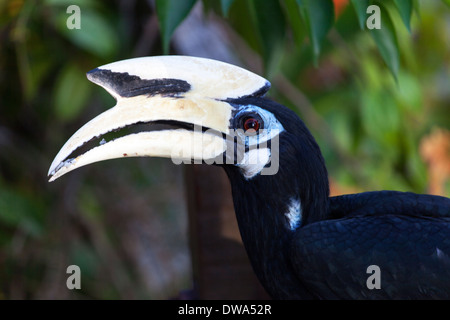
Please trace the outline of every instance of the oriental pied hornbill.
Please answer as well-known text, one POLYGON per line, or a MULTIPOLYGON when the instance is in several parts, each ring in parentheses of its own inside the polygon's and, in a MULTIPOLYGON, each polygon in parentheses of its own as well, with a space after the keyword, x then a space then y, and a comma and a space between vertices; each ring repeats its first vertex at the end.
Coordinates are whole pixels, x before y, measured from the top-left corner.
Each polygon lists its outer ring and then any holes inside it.
POLYGON ((303 299, 314 298, 329 299, 450 298, 450 198, 391 191, 369 192, 329 198, 327 170, 320 149, 303 122, 289 109, 264 97, 271 85, 267 80, 241 68, 213 60, 182 56, 141 57, 102 66, 87 73, 88 79, 104 88, 116 98, 117 105, 96 117, 81 128, 67 141, 54 160, 49 170, 50 182, 70 171, 90 163, 113 158, 139 156, 171 157, 175 161, 200 161, 224 167, 231 183, 235 211, 243 241, 255 273, 269 294, 276 299, 303 299), (368 286, 372 274, 368 266, 378 266, 378 287, 368 286), (137 128, 137 133, 120 133, 113 139, 108 138, 108 132, 137 128))

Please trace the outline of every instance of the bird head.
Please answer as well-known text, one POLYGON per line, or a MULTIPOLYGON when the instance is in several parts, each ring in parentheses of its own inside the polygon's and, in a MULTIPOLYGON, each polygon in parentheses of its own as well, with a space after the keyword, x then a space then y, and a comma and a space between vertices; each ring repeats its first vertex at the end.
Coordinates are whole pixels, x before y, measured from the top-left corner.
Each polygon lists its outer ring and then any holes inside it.
MULTIPOLYGON (((158 56, 130 59, 104 65, 87 73, 88 79, 106 89, 117 101, 115 106, 102 113, 84 125, 64 144, 51 165, 48 174, 52 181, 73 170, 92 163, 113 158, 148 156, 171 158, 174 163, 204 163, 225 166, 230 178, 235 177, 245 183, 257 181, 263 177, 292 177, 298 166, 303 174, 299 175, 294 188, 299 189, 298 185, 314 178, 313 172, 317 166, 325 171, 320 151, 305 125, 291 110, 264 97, 271 85, 267 80, 240 67, 209 59, 181 56, 158 56)), ((313 193, 308 190, 305 196, 313 193)))

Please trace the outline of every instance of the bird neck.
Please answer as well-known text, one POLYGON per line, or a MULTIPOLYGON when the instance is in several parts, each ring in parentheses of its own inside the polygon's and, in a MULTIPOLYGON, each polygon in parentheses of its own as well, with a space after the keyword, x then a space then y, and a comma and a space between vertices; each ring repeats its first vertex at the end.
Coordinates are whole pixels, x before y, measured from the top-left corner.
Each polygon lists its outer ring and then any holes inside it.
MULTIPOLYGON (((290 259, 290 251, 291 241, 296 231, 291 229, 285 214, 289 209, 290 199, 299 199, 302 204, 302 215, 306 218, 302 219, 302 225, 307 224, 311 216, 326 216, 328 208, 328 192, 324 190, 322 199, 318 197, 313 200, 307 199, 308 195, 315 194, 315 190, 306 190, 300 191, 296 183, 292 184, 280 182, 292 180, 293 176, 286 172, 287 177, 282 178, 283 172, 279 172, 276 176, 261 176, 256 179, 248 181, 234 170, 226 170, 231 182, 235 211, 242 239, 255 273, 269 294, 276 299, 311 299, 315 297, 308 291, 295 274, 290 259)), ((327 182, 324 188, 328 188, 327 182)))

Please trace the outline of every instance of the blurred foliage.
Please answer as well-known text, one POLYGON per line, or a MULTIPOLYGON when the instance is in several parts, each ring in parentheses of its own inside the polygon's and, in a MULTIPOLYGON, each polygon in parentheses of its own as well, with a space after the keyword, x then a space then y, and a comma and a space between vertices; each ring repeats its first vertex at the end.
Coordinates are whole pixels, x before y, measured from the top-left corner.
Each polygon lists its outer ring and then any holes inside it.
POLYGON ((189 52, 180 49, 182 40, 197 44, 210 30, 225 46, 225 51, 241 65, 265 76, 273 83, 270 96, 297 111, 318 140, 327 162, 334 193, 382 189, 438 193, 449 197, 450 153, 450 79, 450 11, 446 0, 393 0, 389 1, 341 0, 235 0, 172 1, 28 0, 2 0, 0 10, 0 298, 6 299, 41 298, 88 298, 101 299, 164 298, 174 296, 182 289, 192 286, 186 231, 187 221, 181 168, 161 159, 128 159, 124 161, 111 161, 81 169, 52 184, 47 183, 46 172, 55 154, 73 132, 88 120, 114 104, 114 99, 85 79, 85 73, 98 66, 121 59, 166 53, 208 56, 205 47, 197 46, 189 52), (73 263, 82 267, 82 289, 71 291, 66 288, 66 267, 73 263), (381 30, 366 30, 367 8, 370 4, 380 5, 383 24, 381 30), (70 14, 66 10, 72 3, 81 7, 81 29, 67 29, 66 22, 70 14), (204 28, 197 33, 186 32, 189 19, 199 20, 204 28))

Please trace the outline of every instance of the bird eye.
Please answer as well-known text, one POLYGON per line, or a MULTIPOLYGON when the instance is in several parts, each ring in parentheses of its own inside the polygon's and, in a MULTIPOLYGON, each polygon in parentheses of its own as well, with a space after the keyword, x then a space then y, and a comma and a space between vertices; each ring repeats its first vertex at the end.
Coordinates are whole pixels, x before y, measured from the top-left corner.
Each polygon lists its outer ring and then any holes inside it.
POLYGON ((253 132, 254 132, 258 131, 260 127, 260 123, 258 119, 251 117, 249 117, 245 119, 243 123, 243 128, 245 132, 250 131, 248 130, 253 130, 253 132))
POLYGON ((259 133, 258 131, 263 128, 263 121, 259 115, 255 114, 251 113, 253 114, 247 114, 240 118, 240 125, 239 127, 243 129, 245 134, 248 135, 255 135, 259 133))

